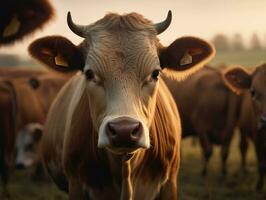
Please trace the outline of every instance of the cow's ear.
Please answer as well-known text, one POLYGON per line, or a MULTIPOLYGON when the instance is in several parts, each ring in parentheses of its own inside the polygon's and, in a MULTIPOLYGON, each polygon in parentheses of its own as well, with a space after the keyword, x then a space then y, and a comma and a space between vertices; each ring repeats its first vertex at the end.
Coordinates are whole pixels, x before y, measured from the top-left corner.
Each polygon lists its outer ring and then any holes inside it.
POLYGON ((240 67, 235 67, 227 69, 224 73, 223 71, 223 76, 224 82, 228 85, 231 90, 239 94, 245 90, 250 88, 252 79, 252 75, 245 70, 244 68, 240 67))
POLYGON ((38 39, 32 43, 29 47, 29 51, 32 56, 47 66, 58 71, 66 72, 70 72, 76 70, 82 70, 84 66, 84 57, 81 50, 79 46, 74 45, 72 42, 65 38, 60 36, 50 36, 38 39))
POLYGON ((159 50, 159 55, 161 67, 163 68, 167 75, 169 75, 174 78, 179 79, 185 78, 185 77, 190 75, 194 72, 201 68, 213 58, 215 54, 215 48, 209 43, 201 39, 193 37, 183 37, 176 40, 170 45, 159 50))
POLYGON ((0 11, 1 15, 0 26, 0 44, 11 44, 14 42, 23 38, 30 33, 34 32, 34 31, 43 27, 46 23, 48 21, 54 16, 54 10, 48 0, 28 0, 18 1, 11 0, 7 1, 1 1, 0 11))

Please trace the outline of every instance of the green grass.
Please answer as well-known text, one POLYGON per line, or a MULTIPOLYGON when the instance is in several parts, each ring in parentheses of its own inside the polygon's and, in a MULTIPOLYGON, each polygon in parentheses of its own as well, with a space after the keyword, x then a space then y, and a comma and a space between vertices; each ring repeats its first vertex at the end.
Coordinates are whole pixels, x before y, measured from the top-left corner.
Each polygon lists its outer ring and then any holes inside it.
MULTIPOLYGON (((257 177, 256 162, 253 145, 250 142, 250 147, 248 153, 248 174, 243 174, 239 173, 240 163, 240 156, 238 146, 239 137, 234 137, 231 147, 227 166, 228 170, 228 174, 226 178, 222 179, 220 174, 220 164, 219 147, 215 147, 214 154, 211 159, 208 168, 208 175, 206 179, 201 178, 202 160, 201 150, 198 142, 196 145, 192 145, 192 140, 190 139, 183 140, 182 145, 182 163, 179 178, 179 194, 181 200, 204 200, 208 199, 215 200, 261 200, 266 199, 266 184, 264 190, 260 193, 255 192, 255 186, 257 177)), ((21 172, 15 172, 12 176, 10 185, 10 189, 13 200, 65 200, 67 199, 66 195, 60 192, 53 184, 48 182, 42 183, 36 183, 31 181, 30 176, 32 170, 21 172)))
POLYGON ((254 66, 258 65, 264 62, 266 62, 266 50, 258 50, 254 51, 248 50, 250 51, 231 51, 221 52, 217 52, 215 57, 212 61, 211 64, 218 65, 222 64, 231 65, 239 64, 247 67, 254 66))
POLYGON ((214 147, 214 154, 209 162, 208 171, 208 175, 205 179, 201 177, 201 172, 203 164, 201 150, 198 142, 196 146, 192 145, 191 139, 183 140, 182 147, 182 162, 179 179, 180 194, 181 200, 204 200, 208 199, 215 200, 266 200, 266 184, 263 191, 259 193, 255 191, 255 187, 257 178, 257 169, 254 148, 250 142, 250 146, 247 159, 248 173, 244 174, 240 172, 240 152, 238 147, 239 139, 236 135, 231 145, 229 158, 227 164, 228 173, 225 179, 221 175, 220 169, 221 164, 220 160, 219 147, 214 147))
POLYGON ((42 181, 35 182, 37 181, 32 181, 31 176, 33 172, 33 168, 28 170, 22 171, 15 171, 12 175, 11 180, 9 185, 9 189, 11 197, 12 197, 11 200, 66 200, 68 199, 66 195, 62 192, 59 191, 54 184, 47 180, 48 181, 42 181))

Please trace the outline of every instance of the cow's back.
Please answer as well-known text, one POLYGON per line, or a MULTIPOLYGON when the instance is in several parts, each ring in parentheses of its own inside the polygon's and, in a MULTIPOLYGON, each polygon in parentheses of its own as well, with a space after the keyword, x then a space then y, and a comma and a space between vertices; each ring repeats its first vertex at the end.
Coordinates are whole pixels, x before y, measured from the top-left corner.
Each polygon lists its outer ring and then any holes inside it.
POLYGON ((47 71, 43 70, 27 68, 28 67, 0 67, 0 77, 3 78, 9 79, 12 78, 21 78, 32 77, 40 75, 47 73, 47 71))
MULTIPOLYGON (((214 139, 216 140, 216 135, 225 127, 227 122, 227 118, 229 114, 229 107, 232 107, 232 109, 236 109, 237 103, 237 97, 227 88, 222 79, 221 74, 217 69, 206 67, 190 77, 186 80, 182 82, 178 83, 176 81, 166 78, 165 78, 167 86, 168 86, 177 104, 181 116, 183 132, 183 137, 190 135, 196 135, 197 129, 203 131, 211 131, 211 135, 214 135, 214 139)), ((236 115, 233 112, 232 115, 236 115)))
POLYGON ((13 109, 14 101, 15 101, 12 89, 12 86, 7 83, 3 80, 0 80, 0 158, 1 156, 0 161, 1 162, 3 157, 9 157, 10 153, 13 152, 13 147, 12 145, 15 138, 15 114, 13 109))

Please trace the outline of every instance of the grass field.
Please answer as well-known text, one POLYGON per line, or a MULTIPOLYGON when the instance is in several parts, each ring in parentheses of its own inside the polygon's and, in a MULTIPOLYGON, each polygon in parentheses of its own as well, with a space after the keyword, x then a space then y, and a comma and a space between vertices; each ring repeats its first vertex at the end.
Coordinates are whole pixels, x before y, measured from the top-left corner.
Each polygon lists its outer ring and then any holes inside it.
POLYGON ((195 146, 192 145, 192 140, 190 139, 183 140, 182 147, 183 147, 182 152, 183 157, 182 158, 181 171, 179 179, 180 187, 180 200, 203 200, 207 199, 216 200, 266 200, 266 186, 263 191, 259 193, 255 192, 255 187, 257 175, 255 154, 253 145, 250 141, 250 146, 247 159, 248 173, 244 174, 240 172, 240 153, 238 147, 239 139, 236 133, 231 145, 229 158, 227 164, 228 173, 226 178, 222 178, 220 171, 220 148, 215 146, 214 154, 210 160, 208 168, 208 175, 205 179, 201 177, 202 161, 201 150, 199 144, 195 146))
POLYGON ((224 64, 229 65, 242 65, 248 67, 252 66, 256 66, 264 62, 266 62, 266 50, 255 50, 253 51, 231 51, 221 52, 217 52, 215 57, 211 62, 211 64, 216 65, 224 64))
MULTIPOLYGON (((219 149, 217 146, 214 150, 214 154, 209 164, 209 172, 207 178, 203 179, 200 174, 202 167, 201 151, 199 145, 194 146, 191 139, 183 140, 182 149, 182 162, 179 179, 179 194, 181 200, 204 200, 208 199, 215 200, 266 200, 266 185, 262 193, 256 193, 254 189, 255 187, 257 174, 256 171, 256 163, 253 146, 251 143, 248 153, 248 174, 243 174, 239 173, 240 157, 238 147, 238 137, 234 137, 228 162, 228 175, 224 180, 220 175, 220 164, 219 149)), ((68 198, 64 194, 58 191, 52 183, 35 183, 30 180, 30 174, 32 170, 30 170, 23 172, 15 172, 12 177, 10 188, 14 200, 65 200, 68 198)))

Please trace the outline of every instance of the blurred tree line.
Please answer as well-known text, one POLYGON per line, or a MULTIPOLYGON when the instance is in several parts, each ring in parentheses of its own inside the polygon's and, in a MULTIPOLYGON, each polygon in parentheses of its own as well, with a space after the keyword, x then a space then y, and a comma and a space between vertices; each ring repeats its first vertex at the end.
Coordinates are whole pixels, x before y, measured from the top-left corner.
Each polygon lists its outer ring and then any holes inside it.
POLYGON ((18 66, 35 67, 37 66, 38 68, 38 63, 33 61, 33 59, 24 58, 19 56, 20 55, 12 54, 6 54, 0 53, 0 67, 16 67, 18 66))
POLYGON ((240 33, 237 33, 232 36, 233 37, 228 37, 227 35, 223 34, 217 34, 213 37, 212 41, 218 51, 235 51, 254 50, 259 50, 266 49, 266 46, 262 44, 261 40, 260 39, 256 33, 254 33, 251 37, 249 41, 248 46, 246 45, 242 36, 240 33))

